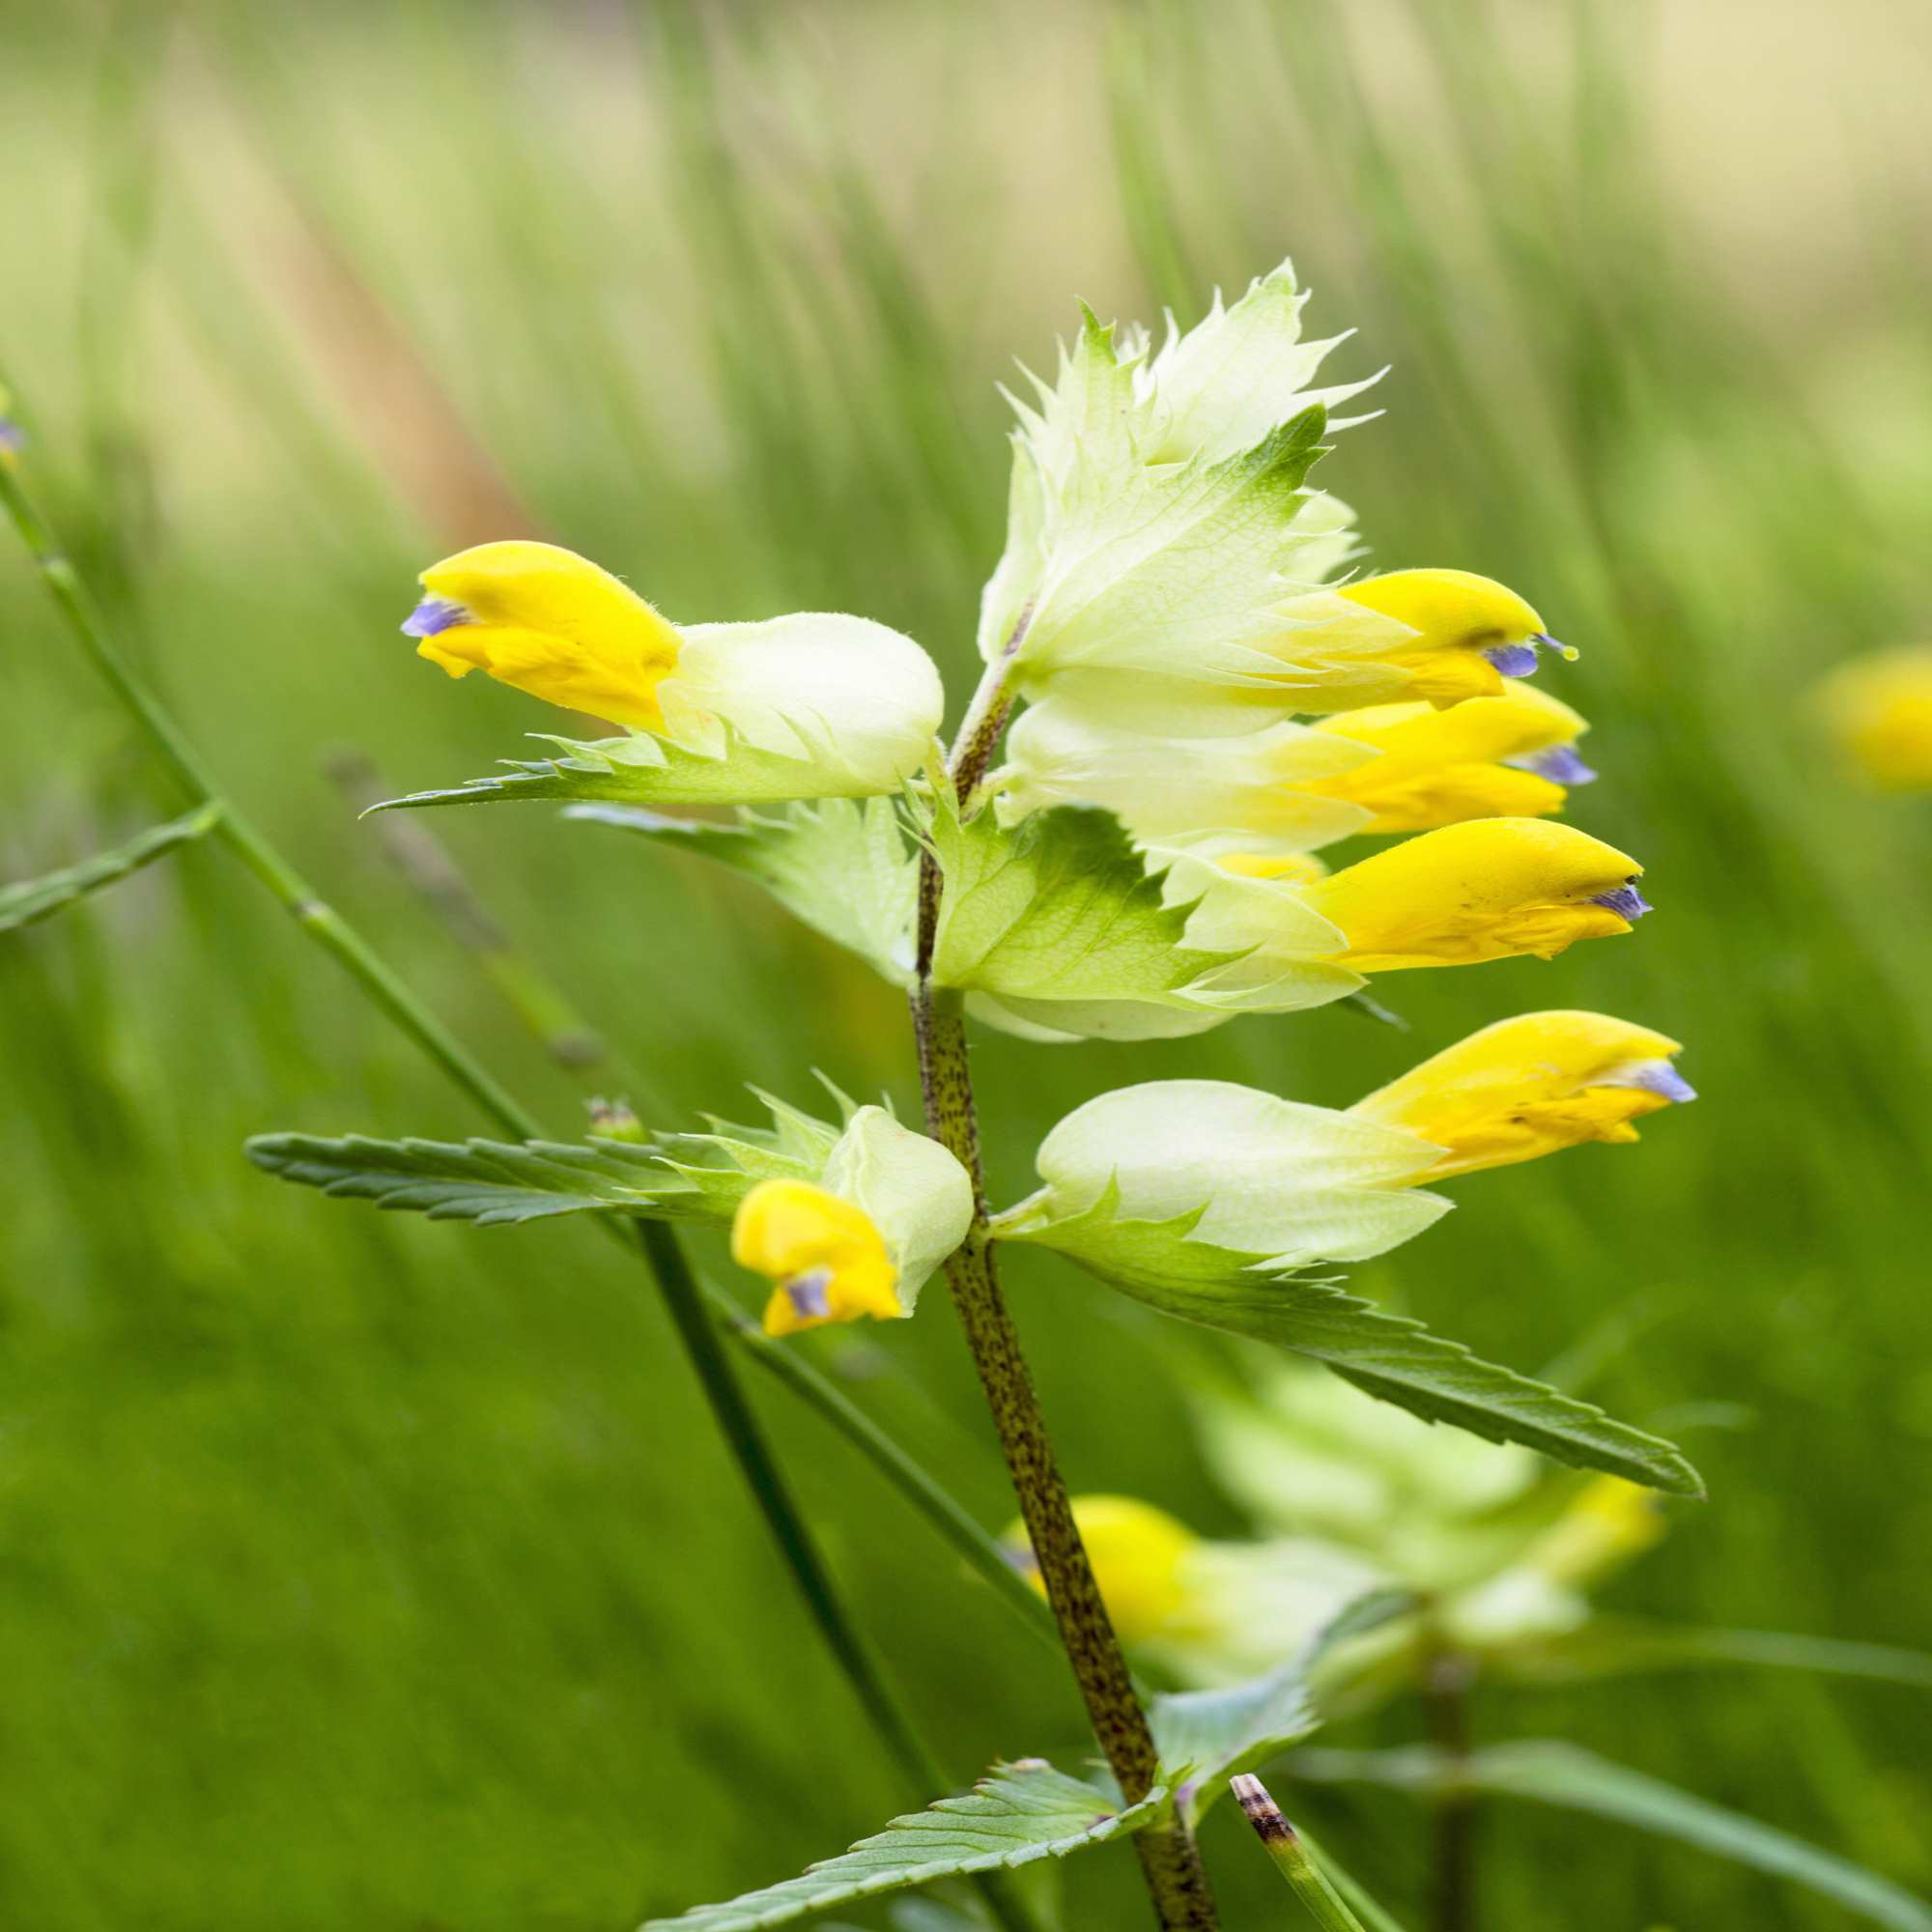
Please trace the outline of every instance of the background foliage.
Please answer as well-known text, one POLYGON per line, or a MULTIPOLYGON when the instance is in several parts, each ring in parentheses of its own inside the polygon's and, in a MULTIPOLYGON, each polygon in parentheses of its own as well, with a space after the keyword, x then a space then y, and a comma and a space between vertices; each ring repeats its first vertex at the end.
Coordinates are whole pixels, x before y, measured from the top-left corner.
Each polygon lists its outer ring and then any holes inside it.
MULTIPOLYGON (((1921 100, 1932 42, 1884 5, 1286 5, 283 7, 254 5, 5 10, 0 119, 8 271, 0 348, 29 401, 40 473, 83 565, 238 794, 559 1132, 582 1099, 395 874, 324 764, 354 748, 405 788, 466 779, 546 723, 507 690, 445 686, 395 634, 424 561, 478 538, 541 531, 622 570, 677 618, 852 608, 919 636, 964 689, 978 587, 1001 540, 1009 358, 1044 364, 1079 293, 1105 314, 1181 313, 1292 252, 1354 373, 1392 359, 1384 422, 1351 433, 1321 479, 1360 506, 1379 566, 1454 561, 1520 585, 1585 655, 1552 684, 1596 722, 1577 823, 1645 859, 1658 914, 1627 944, 1383 983, 1407 1039, 1335 1009, 1149 1048, 979 1046, 997 1199, 1023 1191, 1037 1135, 1079 1099, 1127 1079, 1213 1074, 1339 1105, 1478 1023, 1530 1006, 1599 1005, 1682 1037, 1703 1100, 1627 1153, 1594 1151, 1459 1185, 1460 1211, 1357 1283, 1527 1370, 1566 1349, 1599 1399, 1687 1442, 1714 1493, 1616 1593, 1626 1608, 1911 1643, 1928 1627, 1932 1321, 1924 1292, 1926 817, 1847 788, 1815 739, 1804 685, 1851 649, 1923 634, 1932 438, 1921 100)), ((577 1225, 488 1232, 366 1214, 274 1187, 238 1151, 264 1127, 463 1135, 480 1124, 206 844, 0 946, 4 1315, 0 1366, 0 1917, 44 1927, 607 1928, 799 1869, 904 1805, 804 1624, 634 1268, 577 1225)), ((609 1039, 590 1079, 666 1126, 742 1108, 745 1078, 807 1101, 814 1065, 850 1092, 912 1094, 897 996, 727 875, 529 807, 438 823, 497 915, 609 1039)), ((1593 1691, 1485 1693, 1485 1733, 1534 1722, 1930 1887, 1921 1705, 1895 1692, 1713 1674, 1593 1691)), ((759 1390, 759 1400, 918 1713, 956 1764, 1065 1747, 1081 1730, 1062 1669, 963 1575, 933 1613, 929 1573, 954 1564, 819 1425, 759 1390)), ((52 870, 179 808, 45 612, 18 557, 0 554, 0 879, 52 870)), ((1164 1357, 1181 1333, 1039 1254, 1012 1261, 1013 1295, 1075 1486, 1140 1492, 1215 1532, 1239 1527, 1198 1468, 1164 1357)), ((1839 1925, 1833 1909, 1719 1864, 1528 1808, 1496 1809, 1487 1838, 1494 1923, 1839 1925)), ((944 1299, 906 1330, 810 1339, 994 1527, 1011 1508, 944 1299)), ((1401 1798, 1290 1797, 1393 1903, 1412 1889, 1417 1835, 1401 1798)), ((1233 1924, 1279 1920, 1279 1885, 1223 1806, 1208 1830, 1233 1924)), ((1083 1863, 1076 1928, 1136 1913, 1124 1852, 1083 1863)))

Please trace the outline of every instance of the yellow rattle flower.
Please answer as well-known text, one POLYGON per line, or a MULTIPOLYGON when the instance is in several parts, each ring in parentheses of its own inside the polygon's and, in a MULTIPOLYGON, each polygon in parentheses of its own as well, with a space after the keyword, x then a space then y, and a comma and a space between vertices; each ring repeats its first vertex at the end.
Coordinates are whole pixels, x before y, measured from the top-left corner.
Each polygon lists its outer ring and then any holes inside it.
POLYGON ((1427 832, 1302 889, 1304 901, 1342 931, 1349 944, 1335 961, 1366 973, 1479 962, 1522 954, 1550 958, 1580 939, 1625 933, 1650 908, 1634 886, 1643 868, 1627 855, 1571 827, 1520 817, 1471 820, 1427 832))
POLYGON ((1587 725, 1581 716, 1560 699, 1520 684, 1498 696, 1476 697, 1444 710, 1423 701, 1370 707, 1322 719, 1317 728, 1373 747, 1380 755, 1338 775, 1301 782, 1300 790, 1358 805, 1374 815, 1360 830, 1370 835, 1417 832, 1482 816, 1539 817, 1561 811, 1569 787, 1588 782, 1596 776, 1573 749, 1587 725))
POLYGON ((1634 1120, 1697 1096, 1670 1063, 1681 1047, 1667 1037, 1609 1016, 1587 1011, 1556 1010, 1517 1016, 1494 1023, 1438 1053, 1354 1105, 1349 1112, 1381 1125, 1408 1129, 1445 1152, 1420 1179, 1425 1181, 1535 1158, 1557 1150, 1593 1141, 1624 1143, 1637 1140, 1634 1120))
POLYGON ((897 1293, 897 1274, 882 1234, 861 1208, 813 1184, 797 1179, 767 1179, 751 1188, 739 1205, 732 1227, 731 1251, 735 1262, 776 1283, 764 1313, 764 1331, 775 1338, 826 1323, 862 1318, 894 1319, 907 1315, 897 1293))
POLYGON ((1848 661, 1818 687, 1828 724, 1845 754, 1865 779, 1881 789, 1902 791, 1932 789, 1932 645, 1917 645, 1874 652, 1848 661))
POLYGON ((1526 677, 1536 671, 1539 646, 1576 655, 1549 636, 1540 615, 1525 600, 1496 581, 1464 570, 1430 568, 1393 572, 1338 587, 1333 594, 1406 626, 1410 635, 1377 651, 1378 663, 1406 673, 1403 696, 1444 706, 1503 692, 1505 678, 1526 677))
MULTIPOLYGON (((1201 1540, 1176 1518, 1154 1506, 1127 1496, 1096 1493, 1072 1498, 1072 1514, 1116 1633, 1124 1643, 1134 1645, 1171 1635, 1188 1611, 1192 1595, 1186 1576, 1187 1561, 1201 1540)), ((1043 1596, 1044 1583, 1022 1525, 1010 1527, 1004 1543, 1009 1558, 1043 1596)))
POLYGON ((665 725, 656 687, 678 667, 679 632, 617 578, 571 551, 536 541, 504 541, 469 549, 421 573, 425 596, 401 628, 418 640, 418 653, 459 679, 474 669, 555 705, 656 731, 665 725))

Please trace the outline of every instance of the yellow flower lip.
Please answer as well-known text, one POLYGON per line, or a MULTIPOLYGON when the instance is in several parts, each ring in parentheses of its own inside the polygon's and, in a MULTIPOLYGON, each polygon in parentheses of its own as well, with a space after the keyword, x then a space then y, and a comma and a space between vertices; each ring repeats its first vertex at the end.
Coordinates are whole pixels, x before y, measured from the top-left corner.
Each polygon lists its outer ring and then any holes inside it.
POLYGON ((1574 828, 1541 819, 1489 818, 1463 821, 1421 834, 1301 890, 1306 902, 1343 931, 1349 945, 1336 960, 1365 973, 1484 961, 1524 953, 1550 959, 1579 939, 1622 934, 1649 908, 1634 885, 1643 869, 1634 859, 1574 828))
POLYGON ((1396 702, 1335 714, 1320 721, 1318 730, 1370 747, 1378 755, 1335 775, 1302 781, 1300 788, 1325 798, 1353 803, 1374 814, 1362 830, 1369 835, 1425 831, 1464 819, 1493 816, 1537 817, 1561 811, 1569 788, 1588 782, 1596 776, 1576 753, 1575 743, 1589 727, 1586 720, 1560 699, 1530 686, 1520 686, 1441 709, 1426 701, 1396 702))
POLYGON ((534 541, 515 540, 482 544, 446 558, 420 575, 425 595, 403 622, 402 632, 418 640, 418 653, 459 679, 474 669, 555 705, 653 731, 665 727, 657 688, 678 666, 681 640, 676 630, 616 577, 567 549, 534 541))
POLYGON ((1634 1122, 1670 1104, 1694 1100, 1695 1093, 1671 1065, 1680 1044, 1662 1034, 1608 1015, 1581 1010, 1554 1010, 1515 1016, 1479 1030, 1356 1103, 1351 1113, 1381 1125, 1406 1129, 1443 1151, 1441 1159, 1420 1179, 1426 1181, 1524 1160, 1588 1141, 1634 1142, 1634 1122))
POLYGON ((898 1270, 878 1229, 862 1208, 817 1185, 798 1179, 776 1179, 760 1181, 744 1196, 734 1217, 730 1245, 734 1261, 777 1284, 762 1320, 766 1334, 779 1337, 822 1324, 860 1319, 898 1319, 906 1313, 897 1293, 898 1270))
POLYGON ((1382 653, 1383 661, 1409 672, 1408 696, 1446 707, 1470 697, 1499 695, 1506 679, 1528 677, 1537 670, 1539 648, 1549 647, 1570 658, 1577 653, 1551 637, 1539 613, 1520 595, 1494 580, 1458 569, 1423 568, 1387 573, 1339 587, 1336 594, 1405 625, 1412 636, 1382 653))

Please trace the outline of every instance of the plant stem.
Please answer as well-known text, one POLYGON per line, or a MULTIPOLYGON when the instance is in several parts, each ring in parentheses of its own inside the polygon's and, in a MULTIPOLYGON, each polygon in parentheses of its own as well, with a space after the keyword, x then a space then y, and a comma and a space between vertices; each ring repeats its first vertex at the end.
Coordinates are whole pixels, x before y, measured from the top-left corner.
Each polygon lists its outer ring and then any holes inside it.
POLYGON ((1326 1932, 1366 1932, 1361 1922, 1321 1871, 1258 1776, 1243 1774, 1231 1779, 1231 1788, 1263 1845, 1312 1918, 1326 1932))
MULTIPOLYGON (((947 1277, 993 1419, 1061 1638, 1101 1749, 1128 1803, 1138 1802, 1154 1784, 1159 1764, 1151 1733, 1084 1548, 1017 1333, 999 1285, 989 1231, 982 1166, 960 995, 932 985, 930 977, 942 886, 935 858, 929 848, 922 856, 919 892, 918 978, 911 1004, 927 1131, 960 1160, 973 1183, 976 1214, 964 1243, 947 1264, 947 1277)), ((1206 1932, 1218 1921, 1193 1840, 1177 1819, 1137 1833, 1134 1840, 1162 1927, 1206 1932)), ((948 774, 964 798, 976 786, 995 747, 1008 707, 1006 681, 1031 614, 1023 612, 1001 657, 989 666, 960 731, 948 774)))
MULTIPOLYGON (((141 726, 185 791, 222 810, 209 836, 220 838, 308 934, 340 961, 383 1011, 498 1124, 520 1139, 542 1139, 541 1125, 469 1054, 346 922, 322 900, 270 842, 229 802, 175 720, 116 647, 86 587, 27 493, 14 466, 0 459, 0 503, 79 646, 141 726)), ((657 1282, 719 1424, 832 1653, 895 1759, 923 1800, 951 1786, 906 1721, 844 1607, 698 1299, 699 1293, 675 1235, 654 1223, 639 1225, 638 1249, 657 1282)))
POLYGON ((1476 1879, 1475 1802, 1473 1794, 1457 1775, 1466 1763, 1473 1744, 1469 1706, 1470 1667, 1464 1660, 1446 1651, 1438 1653, 1429 1664, 1423 1698, 1432 1740, 1444 1756, 1446 1781, 1434 1793, 1431 1825, 1431 1890, 1430 1922, 1433 1932, 1474 1932, 1476 1879))

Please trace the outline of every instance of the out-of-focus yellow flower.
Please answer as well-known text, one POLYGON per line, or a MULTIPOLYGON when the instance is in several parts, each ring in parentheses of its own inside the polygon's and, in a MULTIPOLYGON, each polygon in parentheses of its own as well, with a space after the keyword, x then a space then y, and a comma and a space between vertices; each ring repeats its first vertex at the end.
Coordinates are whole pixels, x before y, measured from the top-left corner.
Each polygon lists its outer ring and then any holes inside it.
POLYGON ((1441 1606, 1442 1629, 1452 1641, 1478 1651, 1500 1651, 1583 1627, 1593 1612, 1585 1592, 1662 1539, 1669 1518, 1656 1493, 1612 1476, 1590 1479, 1569 1501, 1559 1516, 1489 1578, 1450 1598, 1441 1606))
POLYGON ((679 664, 678 631, 618 579, 577 554, 541 542, 508 541, 485 544, 450 556, 420 575, 426 594, 402 628, 419 640, 418 653, 459 679, 475 668, 545 701, 630 725, 661 730, 665 722, 656 690, 679 664))
POLYGON ((1845 754, 1868 781, 1883 789, 1904 791, 1932 789, 1932 643, 1877 651, 1852 660, 1836 668, 1818 688, 1828 724, 1845 754))
MULTIPOLYGON (((1173 1635, 1185 1618, 1191 1593, 1185 1574, 1188 1559, 1202 1541, 1176 1518, 1151 1504, 1123 1495, 1097 1493, 1072 1498, 1072 1513, 1115 1630, 1123 1642, 1137 1644, 1173 1635)), ((1009 1557, 1043 1596, 1044 1583, 1022 1525, 1009 1526, 1004 1542, 1009 1557)))
MULTIPOLYGON (((1106 1494, 1073 1496, 1070 1505, 1104 1602, 1121 1640, 1192 1684, 1237 1682, 1280 1663, 1355 1599, 1389 1582, 1386 1573, 1352 1552, 1315 1538, 1279 1538, 1253 1544, 1204 1539, 1168 1513, 1133 1497, 1106 1494)), ((1022 1525, 1014 1523, 1002 1539, 1009 1557, 1043 1595, 1045 1588, 1022 1525)))
POLYGON ((862 1318, 892 1319, 907 1314, 896 1292, 897 1274, 881 1233, 861 1208, 820 1187, 796 1179, 765 1179, 751 1189, 739 1205, 732 1227, 731 1251, 737 1264, 770 1278, 776 1285, 764 1314, 764 1332, 777 1337, 826 1323, 862 1318))
POLYGON ((1557 1010, 1521 1015, 1496 1022, 1431 1058, 1349 1110, 1379 1124, 1409 1129, 1446 1152, 1421 1179, 1427 1181, 1526 1160, 1585 1141, 1636 1141, 1635 1119, 1696 1095, 1670 1063, 1680 1044, 1667 1037, 1609 1016, 1586 1011, 1557 1010))
POLYGON ((1378 650, 1378 662, 1406 673, 1402 696, 1443 706, 1502 693, 1505 679, 1530 675, 1536 668, 1539 646, 1567 650, 1549 636, 1540 615, 1525 600, 1496 581, 1463 570, 1431 568, 1393 572, 1339 587, 1335 595, 1406 625, 1410 635, 1378 650))
POLYGON ((1633 884, 1643 868, 1631 857, 1571 827, 1527 818, 1492 818, 1449 825, 1403 842, 1301 890, 1305 902, 1346 934, 1348 946, 1336 962, 1365 973, 1480 962, 1522 954, 1550 958, 1580 939, 1625 933, 1649 908, 1633 884))
POLYGON ((1500 816, 1540 817, 1561 810, 1569 787, 1587 782, 1595 776, 1573 750, 1587 724, 1564 702, 1527 686, 1518 686, 1496 696, 1478 697, 1443 710, 1426 701, 1372 707, 1323 719, 1319 728, 1376 748, 1378 757, 1335 776, 1302 782, 1303 791, 1358 805, 1375 814, 1362 830, 1369 834, 1413 833, 1473 818, 1500 816))
POLYGON ((1519 1562, 1561 1588, 1585 1589, 1659 1543, 1666 1532, 1668 1518, 1662 1498, 1655 1492, 1617 1477, 1605 1475, 1590 1480, 1562 1514, 1522 1554, 1519 1562))

